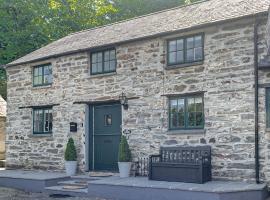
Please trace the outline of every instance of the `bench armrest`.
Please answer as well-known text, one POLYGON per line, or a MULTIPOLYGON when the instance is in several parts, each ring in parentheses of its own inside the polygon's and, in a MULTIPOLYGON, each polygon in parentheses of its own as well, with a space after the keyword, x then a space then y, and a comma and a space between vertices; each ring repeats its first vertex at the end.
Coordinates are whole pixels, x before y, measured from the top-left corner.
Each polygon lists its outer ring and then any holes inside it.
POLYGON ((201 156, 200 160, 201 162, 202 163, 207 164, 211 164, 211 158, 208 157, 210 156, 201 156))

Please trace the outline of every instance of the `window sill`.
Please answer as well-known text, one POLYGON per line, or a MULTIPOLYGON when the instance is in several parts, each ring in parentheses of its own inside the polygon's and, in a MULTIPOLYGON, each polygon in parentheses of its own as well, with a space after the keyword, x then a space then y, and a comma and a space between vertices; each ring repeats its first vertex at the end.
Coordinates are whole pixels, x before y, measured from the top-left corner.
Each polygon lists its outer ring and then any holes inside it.
POLYGON ((51 137, 53 136, 52 133, 47 133, 49 134, 32 134, 28 136, 31 138, 38 138, 51 137))
POLYGON ((183 134, 181 135, 190 134, 205 134, 206 130, 204 129, 192 129, 188 130, 189 129, 185 130, 169 130, 168 129, 167 134, 172 135, 179 135, 183 134))
POLYGON ((203 61, 199 61, 195 62, 189 63, 178 64, 172 65, 168 65, 164 68, 168 70, 173 69, 181 68, 193 66, 201 65, 205 62, 203 61))
POLYGON ((118 73, 114 72, 109 72, 111 73, 96 74, 91 75, 93 74, 91 74, 90 77, 93 78, 103 77, 116 75, 118 73))
POLYGON ((51 88, 52 86, 52 84, 49 84, 47 85, 33 86, 32 89, 42 89, 51 88))

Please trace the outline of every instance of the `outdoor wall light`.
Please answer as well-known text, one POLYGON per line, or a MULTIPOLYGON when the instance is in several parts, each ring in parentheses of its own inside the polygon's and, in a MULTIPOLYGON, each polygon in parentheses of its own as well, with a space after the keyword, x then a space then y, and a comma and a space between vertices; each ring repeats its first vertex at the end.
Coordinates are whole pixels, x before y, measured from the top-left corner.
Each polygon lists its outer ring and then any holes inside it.
POLYGON ((124 109, 125 110, 129 109, 128 108, 128 101, 126 96, 124 92, 122 92, 122 93, 119 97, 120 102, 124 109))

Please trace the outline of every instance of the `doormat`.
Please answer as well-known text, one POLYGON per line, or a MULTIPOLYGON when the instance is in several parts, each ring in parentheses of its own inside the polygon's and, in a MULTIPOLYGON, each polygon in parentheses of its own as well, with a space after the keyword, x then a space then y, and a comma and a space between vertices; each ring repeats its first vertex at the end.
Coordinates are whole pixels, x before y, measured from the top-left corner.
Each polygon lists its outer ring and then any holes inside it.
POLYGON ((108 172, 90 172, 89 175, 91 177, 109 177, 114 175, 114 173, 108 172))
POLYGON ((70 198, 71 196, 70 195, 56 194, 53 194, 49 195, 49 197, 54 198, 70 198))

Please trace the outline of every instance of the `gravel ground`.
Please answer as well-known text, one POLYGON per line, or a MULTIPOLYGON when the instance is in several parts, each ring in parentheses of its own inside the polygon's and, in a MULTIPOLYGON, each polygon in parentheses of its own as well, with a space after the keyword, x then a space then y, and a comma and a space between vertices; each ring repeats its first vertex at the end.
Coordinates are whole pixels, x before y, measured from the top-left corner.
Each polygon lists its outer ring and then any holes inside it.
POLYGON ((18 190, 7 188, 1 188, 0 186, 0 200, 104 200, 106 199, 95 198, 91 198, 75 197, 57 198, 49 197, 48 195, 41 193, 28 193, 18 190))

